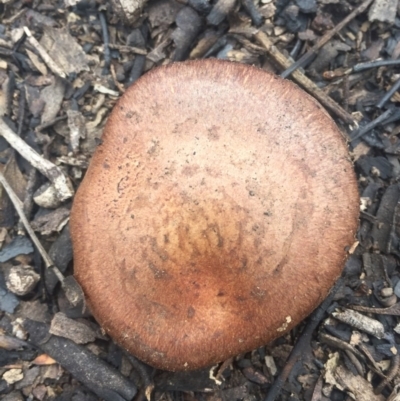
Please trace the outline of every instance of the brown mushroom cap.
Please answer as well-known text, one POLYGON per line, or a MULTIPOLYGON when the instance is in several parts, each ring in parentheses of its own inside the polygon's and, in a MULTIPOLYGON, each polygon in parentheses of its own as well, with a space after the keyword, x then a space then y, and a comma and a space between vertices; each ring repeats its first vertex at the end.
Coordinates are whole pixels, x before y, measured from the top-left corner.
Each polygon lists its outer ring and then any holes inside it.
POLYGON ((99 146, 76 196, 71 217, 71 228, 75 258, 75 273, 96 319, 117 342, 144 361, 156 367, 169 370, 187 370, 202 367, 255 348, 283 334, 307 316, 324 298, 341 271, 345 260, 345 247, 352 244, 357 224, 359 198, 355 178, 346 145, 333 121, 317 102, 292 83, 251 66, 213 60, 173 64, 152 70, 126 91, 114 109, 103 133, 103 144, 99 146))

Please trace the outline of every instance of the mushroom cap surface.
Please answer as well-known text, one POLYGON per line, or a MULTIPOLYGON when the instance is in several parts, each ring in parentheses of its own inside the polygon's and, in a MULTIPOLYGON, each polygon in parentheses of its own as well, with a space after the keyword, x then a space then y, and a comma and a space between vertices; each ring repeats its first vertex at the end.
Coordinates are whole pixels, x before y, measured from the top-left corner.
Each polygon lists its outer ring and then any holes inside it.
POLYGON ((342 270, 346 255, 345 248, 353 243, 358 221, 359 199, 356 181, 346 144, 330 116, 315 100, 292 83, 259 69, 242 64, 212 60, 204 60, 172 64, 157 68, 146 74, 127 90, 111 113, 99 146, 75 198, 71 218, 75 275, 83 289, 92 313, 114 340, 142 360, 155 367, 174 371, 200 368, 256 348, 282 335, 307 316, 325 297, 342 270))

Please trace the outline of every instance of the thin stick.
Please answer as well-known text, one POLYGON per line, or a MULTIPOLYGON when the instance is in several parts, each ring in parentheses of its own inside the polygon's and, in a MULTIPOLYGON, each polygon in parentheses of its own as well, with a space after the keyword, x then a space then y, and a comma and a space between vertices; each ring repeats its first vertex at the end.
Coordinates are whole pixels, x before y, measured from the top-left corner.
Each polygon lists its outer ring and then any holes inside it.
POLYGON ((377 60, 365 62, 362 62, 357 64, 352 68, 352 72, 355 73, 363 71, 369 69, 376 68, 384 66, 396 66, 400 64, 400 60, 399 59, 391 60, 386 60, 381 59, 377 60))
POLYGON ((60 168, 41 156, 22 139, 5 123, 4 119, 0 118, 0 133, 9 144, 24 158, 35 168, 50 180, 57 191, 58 196, 61 201, 63 201, 72 197, 74 193, 74 191, 71 183, 60 168))
POLYGON ((385 124, 388 119, 395 115, 399 118, 400 118, 400 113, 398 110, 394 109, 389 109, 380 115, 375 119, 363 127, 353 132, 353 134, 350 139, 351 143, 352 142, 369 132, 377 126, 380 125, 385 124))
POLYGON ((24 29, 25 33, 27 36, 28 41, 37 51, 43 60, 47 65, 52 72, 57 75, 63 78, 66 78, 66 74, 56 63, 50 56, 40 43, 35 38, 30 31, 28 27, 25 26, 24 29))
MULTIPOLYGON (((23 211, 23 204, 14 191, 2 173, 0 171, 0 184, 3 186, 15 208, 25 228, 31 239, 35 245, 43 259, 47 268, 55 265, 52 260, 43 247, 33 230, 30 224, 23 211)), ((64 276, 56 267, 55 272, 60 281, 64 281, 64 276), (60 275, 62 276, 57 275, 57 270, 60 275)))
POLYGON ((339 278, 335 285, 327 297, 318 308, 314 311, 296 344, 290 354, 283 369, 272 385, 264 401, 273 401, 276 399, 295 364, 301 358, 304 351, 311 340, 312 334, 322 319, 327 309, 333 301, 334 296, 341 287, 343 283, 343 279, 339 278))
POLYGON ((3 19, 2 22, 4 25, 8 25, 11 24, 18 19, 24 15, 28 10, 28 8, 23 8, 14 15, 8 19, 3 19))
MULTIPOLYGON (((353 126, 357 125, 351 115, 348 113, 331 98, 327 95, 314 83, 301 72, 297 70, 293 72, 292 76, 295 81, 299 84, 324 105, 328 109, 344 122, 353 126)), ((286 68, 290 66, 290 60, 278 50, 265 33, 260 31, 255 34, 255 39, 265 48, 268 53, 281 67, 286 68)))
POLYGON ((99 12, 99 17, 102 34, 104 46, 104 52, 103 50, 104 58, 104 75, 107 74, 109 68, 111 64, 111 53, 109 45, 110 40, 109 39, 109 35, 106 18, 105 14, 103 12, 99 12))
POLYGON ((398 372, 399 372, 400 366, 400 354, 395 354, 397 355, 394 355, 391 361, 390 369, 389 370, 386 374, 386 378, 375 388, 374 393, 378 395, 379 394, 381 394, 385 387, 396 377, 398 372))
POLYGON ((62 287, 69 302, 74 306, 78 305, 80 301, 84 299, 83 290, 72 276, 65 277, 59 269, 54 264, 51 258, 46 251, 37 237, 28 220, 23 211, 23 204, 14 191, 2 173, 0 171, 0 184, 3 186, 15 208, 26 231, 35 245, 45 264, 46 268, 51 268, 60 282, 62 287))
POLYGON ((357 16, 365 11, 369 6, 373 0, 365 0, 360 6, 355 9, 345 18, 337 25, 331 30, 325 33, 317 43, 299 59, 294 63, 288 67, 286 69, 281 75, 281 77, 286 78, 292 74, 297 69, 302 66, 316 54, 320 48, 324 46, 330 39, 342 29, 352 20, 357 16))
POLYGON ((398 79, 395 83, 380 100, 377 105, 378 108, 383 108, 383 107, 385 104, 394 94, 400 87, 400 79, 398 79))

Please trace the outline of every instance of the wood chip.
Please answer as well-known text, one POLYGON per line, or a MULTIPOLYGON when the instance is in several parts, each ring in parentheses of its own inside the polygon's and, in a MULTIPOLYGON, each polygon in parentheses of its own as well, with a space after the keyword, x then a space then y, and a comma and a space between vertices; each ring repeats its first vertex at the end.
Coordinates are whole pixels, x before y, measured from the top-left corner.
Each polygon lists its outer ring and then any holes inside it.
POLYGON ((78 73, 82 71, 89 71, 88 61, 85 53, 74 37, 69 32, 65 27, 61 29, 50 27, 46 27, 43 35, 40 41, 40 43, 57 65, 68 75, 74 73, 78 73))
POLYGON ((91 342, 93 342, 96 338, 95 332, 87 325, 76 320, 68 318, 63 312, 56 313, 51 323, 49 333, 62 337, 67 338, 73 341, 77 344, 85 344, 91 342))
POLYGON ((375 21, 386 22, 393 24, 395 20, 397 14, 398 0, 375 0, 370 9, 368 14, 368 18, 371 22, 375 21))
POLYGON ((384 337, 385 332, 383 324, 376 320, 368 317, 357 312, 349 309, 343 309, 343 310, 331 313, 333 317, 351 326, 374 336, 380 339, 384 337))

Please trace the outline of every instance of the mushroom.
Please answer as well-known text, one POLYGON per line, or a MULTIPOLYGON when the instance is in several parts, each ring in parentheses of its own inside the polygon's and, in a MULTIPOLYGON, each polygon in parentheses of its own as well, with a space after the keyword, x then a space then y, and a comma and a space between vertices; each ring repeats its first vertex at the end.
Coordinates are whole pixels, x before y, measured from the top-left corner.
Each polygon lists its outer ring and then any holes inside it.
POLYGON ((216 60, 204 60, 172 64, 151 70, 125 92, 110 115, 102 139, 74 201, 71 218, 75 275, 82 287, 93 315, 115 341, 142 360, 157 368, 174 371, 200 368, 256 348, 282 335, 301 321, 322 301, 341 272, 346 256, 345 248, 353 243, 358 220, 359 199, 355 177, 346 144, 330 116, 316 101, 291 82, 251 66, 216 60))

